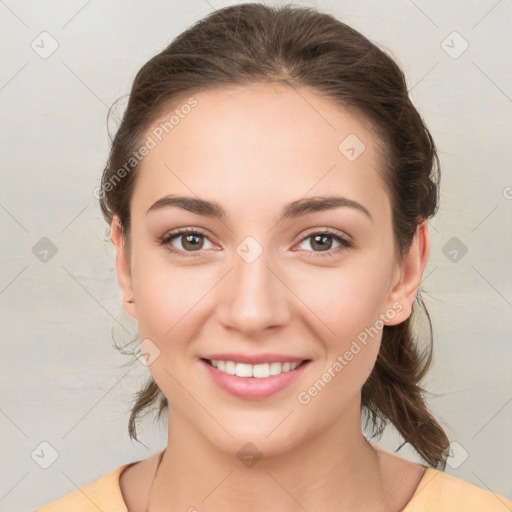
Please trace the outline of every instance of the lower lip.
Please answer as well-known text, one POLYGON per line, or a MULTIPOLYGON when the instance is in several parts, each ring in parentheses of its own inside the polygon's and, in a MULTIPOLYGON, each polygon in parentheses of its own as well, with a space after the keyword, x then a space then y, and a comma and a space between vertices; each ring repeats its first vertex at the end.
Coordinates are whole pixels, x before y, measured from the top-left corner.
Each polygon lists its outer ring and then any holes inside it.
POLYGON ((204 360, 200 360, 213 380, 220 388, 234 396, 241 398, 252 400, 259 400, 267 398, 276 394, 290 385, 298 379, 309 365, 311 361, 303 363, 293 370, 264 378, 246 377, 240 377, 219 371, 204 360))

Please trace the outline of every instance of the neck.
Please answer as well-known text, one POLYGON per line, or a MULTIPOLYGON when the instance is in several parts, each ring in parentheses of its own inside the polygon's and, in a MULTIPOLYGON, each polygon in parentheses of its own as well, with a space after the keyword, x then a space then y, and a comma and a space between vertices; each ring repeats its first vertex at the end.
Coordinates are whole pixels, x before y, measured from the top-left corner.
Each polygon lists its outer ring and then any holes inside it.
MULTIPOLYGON (((380 453, 362 436, 359 407, 354 407, 349 421, 346 417, 321 432, 312 434, 310 439, 302 440, 285 452, 270 456, 262 454, 260 458, 241 457, 235 453, 246 443, 236 443, 236 450, 229 454, 215 446, 175 411, 169 410, 169 435, 168 444, 152 485, 147 509, 155 512, 175 510, 208 512, 222 510, 228 512, 243 510, 250 512, 268 511, 293 512, 304 511, 313 512, 323 510, 388 512, 393 509, 386 504, 386 491, 381 480, 380 453)), ((254 455, 251 448, 245 448, 247 454, 254 455)))

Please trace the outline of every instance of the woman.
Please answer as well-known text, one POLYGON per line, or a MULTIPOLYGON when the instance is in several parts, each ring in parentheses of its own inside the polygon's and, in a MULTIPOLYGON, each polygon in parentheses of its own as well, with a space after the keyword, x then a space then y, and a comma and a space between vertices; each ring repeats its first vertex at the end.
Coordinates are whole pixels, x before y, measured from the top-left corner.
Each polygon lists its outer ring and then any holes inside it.
POLYGON ((168 444, 162 453, 122 467, 38 510, 45 511, 216 511, 221 510, 286 511, 510 511, 512 503, 505 498, 443 473, 451 443, 425 405, 420 384, 432 357, 419 353, 411 327, 412 312, 423 305, 418 291, 429 254, 428 220, 438 209, 438 160, 433 139, 409 98, 403 74, 392 59, 356 31, 331 16, 311 9, 242 4, 215 11, 179 36, 139 70, 102 179, 100 202, 116 251, 116 270, 126 312, 138 322, 142 352, 151 376, 133 408, 129 426, 130 435, 136 439, 136 419, 155 402, 168 417, 168 444), (416 464, 379 448, 362 434, 361 414, 377 435, 390 421, 428 464, 416 464))

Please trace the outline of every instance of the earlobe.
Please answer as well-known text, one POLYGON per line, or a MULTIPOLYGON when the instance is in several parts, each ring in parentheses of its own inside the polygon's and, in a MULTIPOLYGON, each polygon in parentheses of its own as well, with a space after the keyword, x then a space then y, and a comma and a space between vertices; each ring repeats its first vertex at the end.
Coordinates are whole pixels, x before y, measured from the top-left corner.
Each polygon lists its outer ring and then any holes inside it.
POLYGON ((117 216, 114 216, 111 225, 111 237, 116 253, 115 263, 118 283, 120 288, 122 304, 125 310, 132 318, 137 319, 136 308, 133 298, 133 292, 131 270, 131 264, 126 254, 125 240, 125 236, 123 231, 123 227, 117 216))
POLYGON ((406 320, 411 314, 414 301, 417 295, 425 267, 428 261, 430 250, 428 224, 427 220, 423 220, 418 226, 410 247, 408 251, 403 255, 402 260, 399 265, 399 280, 395 284, 388 299, 388 305, 399 312, 391 319, 385 322, 386 325, 396 325, 406 320))

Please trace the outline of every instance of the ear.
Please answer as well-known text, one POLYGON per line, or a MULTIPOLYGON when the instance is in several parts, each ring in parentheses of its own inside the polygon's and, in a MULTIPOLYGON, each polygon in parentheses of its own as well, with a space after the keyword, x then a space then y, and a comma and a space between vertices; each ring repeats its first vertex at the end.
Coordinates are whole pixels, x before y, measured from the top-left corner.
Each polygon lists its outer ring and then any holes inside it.
POLYGON ((114 217, 111 223, 111 237, 116 253, 116 270, 118 282, 120 288, 122 304, 125 310, 132 318, 137 319, 135 303, 130 303, 127 301, 134 298, 132 285, 131 266, 130 262, 126 254, 125 241, 126 243, 122 225, 117 215, 114 217))
POLYGON ((417 227, 415 234, 408 252, 404 253, 402 260, 398 265, 396 275, 398 275, 388 298, 388 310, 391 309, 397 313, 391 318, 384 321, 385 325, 393 325, 398 324, 406 320, 411 315, 413 303, 416 297, 421 281, 424 270, 428 261, 430 250, 429 232, 427 220, 423 220, 417 227))

